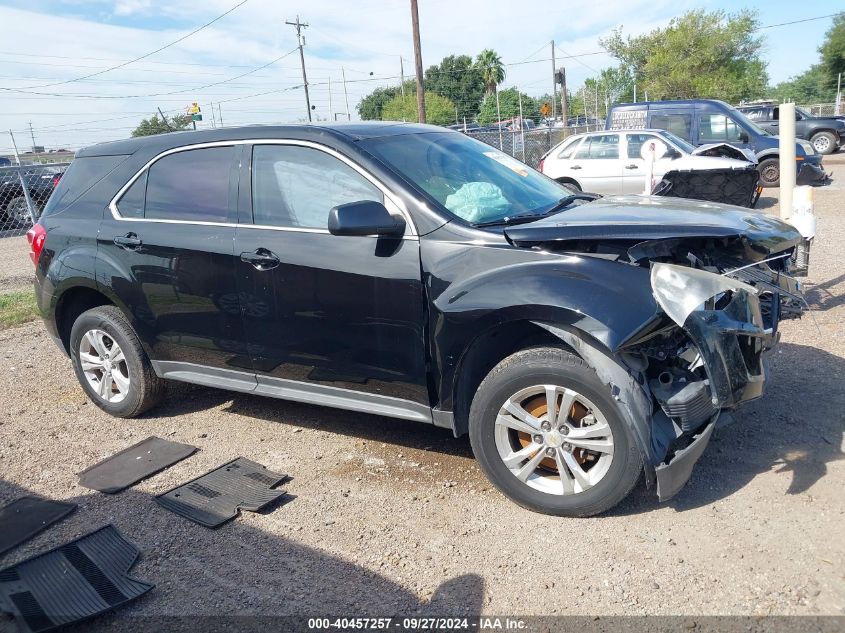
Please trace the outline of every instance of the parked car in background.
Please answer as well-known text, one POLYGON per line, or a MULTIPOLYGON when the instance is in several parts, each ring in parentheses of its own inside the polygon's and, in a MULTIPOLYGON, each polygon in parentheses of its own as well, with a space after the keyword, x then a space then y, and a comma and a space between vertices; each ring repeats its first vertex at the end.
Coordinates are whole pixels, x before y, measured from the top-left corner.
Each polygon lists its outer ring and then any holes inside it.
POLYGON ((640 153, 644 144, 655 140, 663 150, 657 152, 661 157, 654 162, 654 181, 658 182, 667 171, 675 170, 747 169, 750 161, 732 158, 699 155, 695 152, 706 151, 710 145, 697 148, 666 130, 627 130, 601 131, 575 135, 566 139, 547 153, 540 162, 539 170, 551 178, 573 189, 603 194, 642 194, 645 189, 647 166, 640 153))
POLYGON ((30 198, 35 208, 36 216, 40 214, 64 173, 65 168, 39 165, 25 165, 21 167, 7 167, 0 169, 0 229, 6 230, 23 228, 31 225, 33 221, 29 209, 19 173, 23 172, 23 178, 26 183, 30 198))
MULTIPOLYGON (((835 117, 815 117, 796 106, 795 111, 795 131, 798 138, 807 139, 812 143, 814 148, 819 154, 828 155, 837 151, 845 140, 845 120, 835 117)), ((777 135, 779 131, 779 106, 771 102, 764 102, 737 106, 737 109, 769 133, 777 135)))
POLYGON ((567 119, 567 126, 572 127, 595 126, 597 127, 605 125, 603 121, 594 117, 582 116, 575 116, 567 119))
POLYGON ((37 302, 51 336, 70 359, 80 385, 97 406, 116 417, 136 417, 164 398, 167 379, 429 423, 467 435, 484 474, 506 495, 523 506, 555 515, 586 516, 607 510, 629 494, 641 477, 666 500, 682 489, 723 411, 764 395, 763 353, 777 344, 779 319, 801 315, 800 295, 788 272, 801 233, 779 219, 722 206, 668 198, 595 199, 566 189, 522 163, 469 136, 433 126, 368 121, 354 124, 242 127, 140 137, 81 149, 28 238, 35 267, 37 302))
MULTIPOLYGON (((751 149, 756 155, 761 182, 765 186, 778 186, 780 177, 779 156, 779 138, 770 134, 733 107, 719 100, 700 99, 690 100, 630 103, 612 106, 605 125, 605 130, 630 129, 663 129, 696 146, 713 143, 727 143, 737 147, 751 149)), ((822 167, 822 156, 817 153, 810 142, 802 139, 796 142, 797 184, 824 183, 828 178, 822 167)))

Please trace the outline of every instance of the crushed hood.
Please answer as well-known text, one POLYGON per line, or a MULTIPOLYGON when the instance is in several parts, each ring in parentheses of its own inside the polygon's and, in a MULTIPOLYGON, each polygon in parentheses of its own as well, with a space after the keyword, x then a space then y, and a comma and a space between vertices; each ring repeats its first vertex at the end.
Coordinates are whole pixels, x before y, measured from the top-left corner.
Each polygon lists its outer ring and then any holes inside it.
POLYGON ((771 216, 740 207, 676 198, 620 196, 603 198, 533 222, 506 228, 505 237, 516 246, 535 246, 545 243, 615 241, 638 242, 677 238, 742 238, 756 251, 765 255, 779 253, 798 244, 802 236, 793 226, 771 216))
POLYGON ((757 164, 758 160, 753 151, 747 148, 740 148, 724 143, 713 143, 699 146, 693 150, 692 155, 696 155, 712 157, 721 157, 745 161, 757 164))

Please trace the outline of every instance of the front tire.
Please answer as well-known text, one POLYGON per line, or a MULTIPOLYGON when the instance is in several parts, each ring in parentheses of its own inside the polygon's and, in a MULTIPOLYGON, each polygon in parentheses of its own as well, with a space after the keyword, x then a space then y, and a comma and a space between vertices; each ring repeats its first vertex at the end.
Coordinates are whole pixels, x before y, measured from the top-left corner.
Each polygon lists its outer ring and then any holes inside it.
POLYGON ((779 158, 767 158, 760 162, 758 166, 758 170, 760 174, 760 178, 761 182, 764 187, 774 187, 779 186, 779 158))
POLYGON ((642 470, 642 460, 635 441, 608 389, 583 360, 561 349, 542 347, 520 351, 501 361, 481 383, 471 405, 469 423, 470 443, 482 469, 493 484, 508 497, 523 507, 546 514, 575 517, 591 516, 610 509, 626 497, 636 484, 642 470))
POLYGON ((116 306, 100 306, 82 313, 73 324, 70 337, 70 356, 78 381, 94 404, 114 417, 129 418, 136 417, 155 405, 163 398, 166 382, 156 375, 138 337, 122 312, 116 306))
POLYGON ((814 148, 819 154, 826 155, 832 154, 837 148, 838 139, 832 132, 823 131, 816 134, 811 138, 811 142, 814 148))

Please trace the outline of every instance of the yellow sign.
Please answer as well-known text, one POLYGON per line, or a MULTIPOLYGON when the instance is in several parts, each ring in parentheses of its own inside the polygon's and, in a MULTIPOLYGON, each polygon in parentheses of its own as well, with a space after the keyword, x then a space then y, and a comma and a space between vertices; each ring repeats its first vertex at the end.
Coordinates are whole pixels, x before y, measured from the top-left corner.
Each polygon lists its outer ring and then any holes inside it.
POLYGON ((549 116, 551 112, 551 107, 549 103, 548 102, 544 102, 541 107, 540 110, 541 114, 545 117, 549 116))
POLYGON ((189 113, 193 115, 195 114, 199 114, 201 110, 201 109, 197 102, 193 102, 189 108, 189 113))

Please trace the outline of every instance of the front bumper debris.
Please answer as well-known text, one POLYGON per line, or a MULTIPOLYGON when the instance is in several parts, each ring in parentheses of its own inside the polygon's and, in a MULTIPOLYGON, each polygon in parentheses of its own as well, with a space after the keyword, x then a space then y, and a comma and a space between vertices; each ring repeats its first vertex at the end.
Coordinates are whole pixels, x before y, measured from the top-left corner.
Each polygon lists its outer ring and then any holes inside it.
POLYGON ((715 418, 704 427, 687 447, 677 451, 668 463, 662 463, 655 468, 657 487, 657 493, 659 501, 665 501, 676 495, 683 487, 691 476, 694 466, 703 453, 708 444, 716 424, 715 418))
POLYGON ((798 170, 796 178, 796 185, 823 184, 828 184, 831 180, 831 174, 826 173, 820 163, 819 164, 803 161, 798 170))

